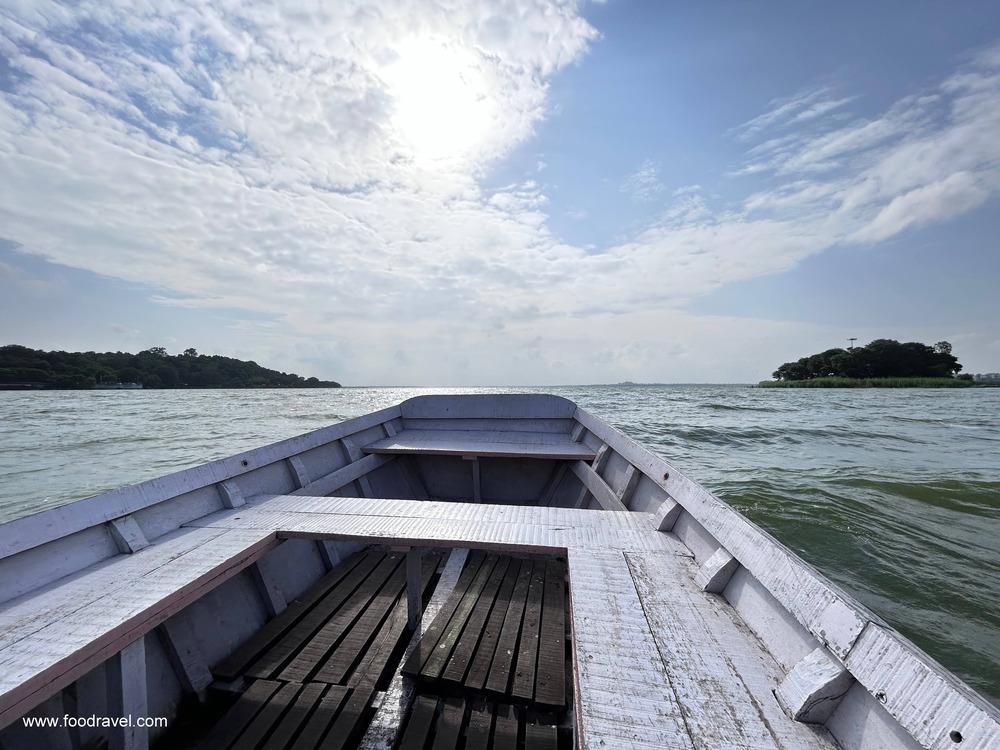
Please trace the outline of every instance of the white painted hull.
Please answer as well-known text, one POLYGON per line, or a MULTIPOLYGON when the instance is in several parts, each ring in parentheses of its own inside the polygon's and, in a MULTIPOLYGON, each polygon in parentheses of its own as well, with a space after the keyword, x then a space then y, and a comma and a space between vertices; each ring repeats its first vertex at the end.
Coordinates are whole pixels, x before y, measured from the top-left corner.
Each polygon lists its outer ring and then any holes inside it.
POLYGON ((98 728, 27 729, 23 716, 117 716, 124 711, 174 719, 185 695, 203 692, 213 680, 209 670, 316 580, 340 557, 369 544, 497 549, 560 554, 568 557, 574 629, 575 733, 578 747, 689 747, 1000 748, 1000 720, 996 709, 763 531, 662 459, 565 399, 548 396, 424 397, 282 442, 0 525, 0 728, 0 748, 80 748, 101 737, 125 747, 142 747, 159 729, 127 732, 98 728))

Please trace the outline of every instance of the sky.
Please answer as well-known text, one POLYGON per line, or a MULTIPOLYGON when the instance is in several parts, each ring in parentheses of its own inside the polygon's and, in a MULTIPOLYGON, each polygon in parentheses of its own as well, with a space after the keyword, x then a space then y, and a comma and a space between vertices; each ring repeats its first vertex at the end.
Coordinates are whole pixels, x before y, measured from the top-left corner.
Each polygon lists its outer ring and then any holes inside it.
POLYGON ((376 0, 274 4, 223 0, 0 0, 0 341, 45 349, 135 351, 159 345, 174 353, 190 347, 352 385, 510 385, 620 382, 754 382, 783 362, 858 339, 949 340, 967 372, 1000 371, 1000 7, 994 2, 714 3, 376 0))

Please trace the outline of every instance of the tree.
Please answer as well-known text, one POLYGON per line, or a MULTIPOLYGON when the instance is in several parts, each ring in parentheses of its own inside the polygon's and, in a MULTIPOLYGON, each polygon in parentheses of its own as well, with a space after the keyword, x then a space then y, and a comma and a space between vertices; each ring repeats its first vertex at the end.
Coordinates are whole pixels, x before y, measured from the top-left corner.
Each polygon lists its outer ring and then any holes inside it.
POLYGON ((167 351, 165 347, 156 346, 148 349, 141 353, 151 354, 155 356, 164 357, 168 355, 167 351))
POLYGON ((799 380, 832 376, 852 378, 920 377, 951 377, 961 371, 962 366, 951 352, 951 345, 946 341, 939 342, 932 347, 918 342, 900 342, 889 339, 877 339, 862 347, 856 347, 850 350, 832 349, 784 364, 773 373, 773 377, 780 380, 799 380))
POLYGON ((193 348, 188 348, 183 351, 183 355, 187 357, 197 357, 198 353, 196 349, 192 347, 193 348))

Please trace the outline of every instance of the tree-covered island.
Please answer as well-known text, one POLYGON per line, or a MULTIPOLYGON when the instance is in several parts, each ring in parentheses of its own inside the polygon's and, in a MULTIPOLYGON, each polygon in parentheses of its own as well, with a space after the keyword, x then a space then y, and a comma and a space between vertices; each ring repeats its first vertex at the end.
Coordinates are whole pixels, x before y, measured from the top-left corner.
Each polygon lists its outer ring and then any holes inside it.
POLYGON ((191 348, 178 355, 169 355, 164 347, 155 347, 133 354, 122 352, 73 352, 36 350, 17 345, 0 346, 0 388, 92 389, 102 387, 119 387, 123 384, 135 384, 144 388, 335 388, 341 386, 337 382, 285 373, 262 367, 256 363, 217 355, 204 355, 191 348))
POLYGON ((834 348, 781 365, 773 374, 774 380, 760 383, 761 387, 960 387, 974 385, 971 375, 958 375, 963 367, 952 353, 952 345, 944 340, 931 346, 916 342, 901 343, 890 339, 876 339, 864 347, 834 348))

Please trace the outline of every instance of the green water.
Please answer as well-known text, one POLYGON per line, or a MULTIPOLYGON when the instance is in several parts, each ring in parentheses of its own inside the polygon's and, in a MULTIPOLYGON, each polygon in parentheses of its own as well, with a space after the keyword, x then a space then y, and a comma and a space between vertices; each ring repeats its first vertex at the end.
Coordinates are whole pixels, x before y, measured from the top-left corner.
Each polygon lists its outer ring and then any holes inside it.
MULTIPOLYGON (((664 456, 775 535, 987 697, 1000 701, 1000 389, 815 390, 755 389, 737 386, 601 386, 542 389, 570 398, 664 456)), ((0 392, 0 521, 251 448, 389 405, 430 389, 367 389, 263 391, 0 392)))

